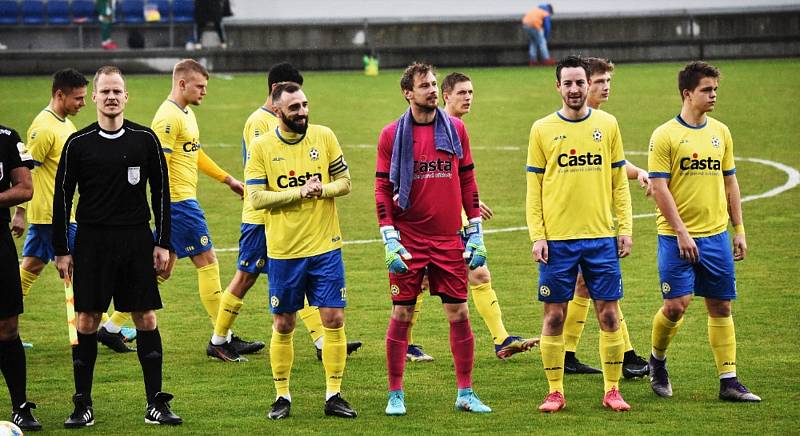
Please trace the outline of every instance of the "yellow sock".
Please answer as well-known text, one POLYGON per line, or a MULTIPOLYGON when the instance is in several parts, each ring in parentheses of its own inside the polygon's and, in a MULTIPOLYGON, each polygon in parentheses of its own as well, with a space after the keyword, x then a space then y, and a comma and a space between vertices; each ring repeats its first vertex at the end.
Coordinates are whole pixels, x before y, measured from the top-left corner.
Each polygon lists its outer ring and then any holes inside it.
POLYGON ((345 370, 347 354, 346 345, 346 334, 343 326, 335 329, 324 328, 325 336, 322 354, 322 358, 326 376, 326 389, 328 397, 340 392, 344 370, 345 370))
POLYGON ((289 395, 289 384, 294 355, 293 344, 293 332, 282 334, 274 330, 271 339, 269 353, 274 385, 275 385, 277 396, 282 396, 287 399, 289 395))
POLYGON ((221 298, 219 309, 216 319, 214 330, 214 334, 223 337, 227 336, 228 332, 239 313, 239 311, 243 304, 243 300, 240 298, 235 296, 226 289, 221 298))
POLYGON ((556 336, 541 336, 540 345, 542 361, 549 386, 549 392, 559 392, 564 393, 563 385, 564 371, 563 367, 565 354, 564 341, 564 334, 556 336))
POLYGON ((307 299, 304 306, 298 313, 312 339, 312 341, 316 343, 323 335, 324 331, 318 307, 308 305, 307 299))
POLYGON ((101 317, 100 326, 102 326, 110 319, 108 314, 106 312, 102 312, 101 317))
POLYGON ((417 297, 413 315, 409 325, 408 334, 408 343, 413 345, 413 328, 419 319, 421 315, 425 291, 423 290, 417 297))
POLYGON ((131 314, 127 312, 121 312, 115 310, 110 317, 110 319, 116 326, 122 327, 125 323, 131 319, 131 314))
POLYGON ((600 355, 602 363, 604 383, 604 392, 608 392, 613 388, 619 389, 619 380, 622 374, 622 368, 624 352, 624 344, 623 335, 620 329, 614 332, 600 331, 599 344, 600 355))
POLYGON ((474 303, 478 311, 491 333, 495 345, 500 345, 509 336, 504 326, 502 319, 502 313, 497 298, 496 294, 491 285, 491 281, 480 285, 470 285, 470 288, 474 303))
POLYGON ((666 357, 666 352, 668 347, 683 321, 683 317, 676 322, 669 320, 663 313, 662 309, 659 308, 653 320, 652 335, 652 353, 656 358, 663 359, 666 357))
POLYGON ((582 297, 575 295, 568 305, 567 314, 563 328, 563 333, 566 351, 575 352, 586 322, 591 301, 591 299, 582 297))
POLYGON ((22 290, 23 300, 27 297, 29 293, 34 282, 38 279, 39 275, 29 272, 21 267, 19 268, 20 274, 21 284, 22 290))
POLYGON ((157 284, 159 287, 165 283, 168 279, 163 277, 159 275, 156 276, 157 282, 157 284))
POLYGON ((219 310, 220 297, 222 293, 221 288, 219 269, 218 262, 213 263, 197 269, 199 294, 201 301, 211 320, 213 326, 216 322, 216 317, 219 310))
POLYGON ((627 323, 622 312, 618 306, 618 313, 620 325, 620 330, 622 333, 624 344, 624 351, 629 351, 634 349, 630 340, 627 323))
POLYGON ((709 340, 715 360, 719 375, 736 371, 736 345, 735 330, 732 316, 721 318, 717 318, 708 316, 708 330, 709 340))

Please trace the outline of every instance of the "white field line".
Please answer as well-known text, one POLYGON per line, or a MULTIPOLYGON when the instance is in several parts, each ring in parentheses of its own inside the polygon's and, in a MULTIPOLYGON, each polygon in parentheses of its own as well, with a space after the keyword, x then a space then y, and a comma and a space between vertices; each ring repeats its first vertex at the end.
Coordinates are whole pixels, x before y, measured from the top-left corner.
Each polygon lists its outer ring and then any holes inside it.
MULTIPOLYGON (((787 181, 782 185, 769 190, 763 193, 749 195, 742 198, 743 202, 751 201, 776 196, 797 186, 800 184, 800 172, 796 169, 778 162, 758 158, 736 157, 734 160, 752 162, 772 167, 784 172, 787 176, 787 181)), ((484 233, 502 233, 520 231, 527 231, 526 226, 492 229, 486 229, 484 233)), ((344 242, 345 245, 357 245, 382 242, 380 238, 375 239, 355 240, 349 240, 344 242)), ((514 151, 520 151, 522 147, 508 146, 502 147, 484 147, 483 149, 514 151)), ((656 213, 646 213, 642 214, 633 215, 633 219, 651 217, 656 216, 656 213)), ((371 148, 376 146, 367 144, 360 144, 351 146, 345 146, 345 148, 371 148)), ((238 247, 232 248, 219 248, 215 250, 218 252, 238 252, 238 247)), ((647 155, 647 152, 641 151, 626 151, 626 154, 633 155, 647 155)), ((478 147, 473 147, 473 149, 481 149, 478 147)))

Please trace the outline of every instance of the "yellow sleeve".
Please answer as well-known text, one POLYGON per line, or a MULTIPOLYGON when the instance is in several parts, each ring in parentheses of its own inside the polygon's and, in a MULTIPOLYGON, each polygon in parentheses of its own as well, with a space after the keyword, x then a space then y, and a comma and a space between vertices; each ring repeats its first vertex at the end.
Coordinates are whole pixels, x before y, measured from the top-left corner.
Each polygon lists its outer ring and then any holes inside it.
POLYGON ((301 200, 300 188, 293 188, 278 192, 273 191, 269 191, 267 187, 269 182, 268 165, 267 159, 263 144, 261 141, 256 140, 250 147, 249 154, 245 168, 245 183, 249 200, 254 209, 270 209, 282 206, 301 200))
POLYGON ((230 175, 220 167, 200 148, 198 158, 198 169, 210 177, 220 182, 224 182, 227 177, 230 175))
POLYGON ((27 148, 33 160, 35 165, 41 165, 45 160, 52 149, 56 139, 55 133, 50 130, 44 129, 32 129, 28 135, 27 148))
POLYGON ((650 140, 648 154, 648 170, 650 178, 670 178, 672 165, 671 148, 668 135, 661 129, 656 129, 653 133, 650 140))
POLYGON ((618 235, 632 236, 632 208, 626 169, 625 162, 624 148, 621 135, 618 124, 616 122, 611 139, 611 146, 613 159, 612 166, 612 189, 614 210, 616 215, 618 228, 618 235))
POLYGON ((735 174, 735 163, 733 153, 733 143, 731 135, 729 130, 726 125, 724 128, 724 147, 725 147, 722 164, 723 175, 730 175, 735 174))
POLYGON ((526 219, 531 241, 546 239, 543 215, 542 202, 542 183, 544 176, 546 165, 546 161, 535 125, 531 129, 529 137, 529 143, 526 170, 527 191, 526 192, 526 219))
POLYGON ((329 162, 328 169, 329 175, 332 181, 322 186, 322 197, 327 198, 342 196, 347 195, 351 190, 351 180, 348 165, 344 159, 342 150, 335 135, 332 131, 328 131, 326 137, 326 144, 328 148, 328 154, 331 158, 329 162))

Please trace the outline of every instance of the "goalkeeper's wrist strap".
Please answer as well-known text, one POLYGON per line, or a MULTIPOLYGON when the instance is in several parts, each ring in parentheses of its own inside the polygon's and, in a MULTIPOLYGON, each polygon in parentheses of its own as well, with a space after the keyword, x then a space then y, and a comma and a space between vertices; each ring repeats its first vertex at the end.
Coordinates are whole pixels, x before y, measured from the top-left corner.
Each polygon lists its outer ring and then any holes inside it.
POLYGON ((387 242, 391 239, 400 240, 400 235, 398 231, 392 226, 384 226, 380 227, 383 243, 387 242))
POLYGON ((464 228, 464 234, 468 237, 474 234, 482 234, 482 219, 479 217, 470 219, 468 224, 464 228))

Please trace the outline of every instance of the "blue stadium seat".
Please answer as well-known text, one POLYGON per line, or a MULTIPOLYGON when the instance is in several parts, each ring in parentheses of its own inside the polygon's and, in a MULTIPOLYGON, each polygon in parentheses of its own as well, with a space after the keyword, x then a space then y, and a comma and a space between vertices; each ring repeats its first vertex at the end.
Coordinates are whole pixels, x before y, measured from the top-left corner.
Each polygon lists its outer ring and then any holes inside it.
POLYGON ((25 24, 45 24, 45 6, 43 0, 22 0, 21 6, 22 18, 22 22, 25 24))
POLYGON ((19 4, 17 0, 0 0, 0 24, 5 25, 14 24, 18 24, 19 16, 19 4))
POLYGON ((97 14, 95 10, 94 0, 72 0, 72 17, 75 22, 92 22, 96 21, 97 14))
POLYGON ((143 11, 144 7, 144 0, 123 0, 125 1, 117 4, 118 14, 119 19, 119 12, 121 9, 122 17, 122 22, 128 24, 137 24, 144 23, 144 15, 143 11))
POLYGON ((179 23, 192 22, 194 21, 194 0, 173 0, 172 6, 173 18, 173 22, 179 23))
POLYGON ((48 0, 47 5, 47 22, 50 24, 67 24, 71 22, 69 7, 69 2, 66 0, 48 0))
POLYGON ((169 22, 170 18, 171 10, 171 2, 168 0, 147 0, 146 3, 148 4, 152 4, 156 5, 158 9, 161 16, 160 22, 163 23, 169 22))

